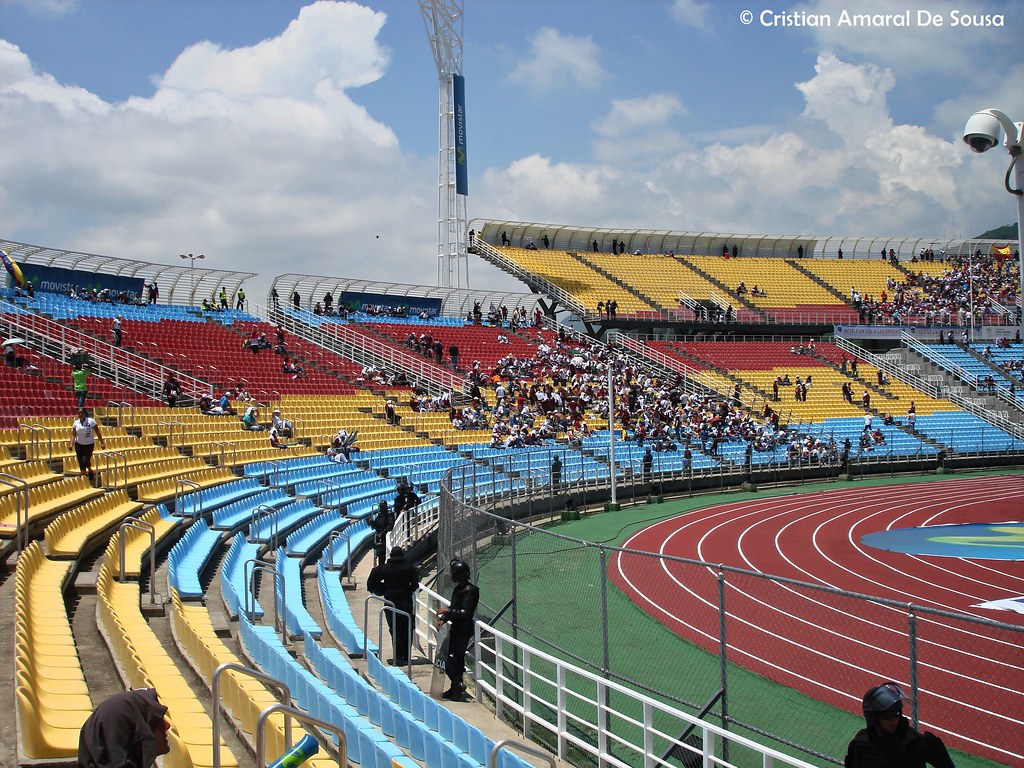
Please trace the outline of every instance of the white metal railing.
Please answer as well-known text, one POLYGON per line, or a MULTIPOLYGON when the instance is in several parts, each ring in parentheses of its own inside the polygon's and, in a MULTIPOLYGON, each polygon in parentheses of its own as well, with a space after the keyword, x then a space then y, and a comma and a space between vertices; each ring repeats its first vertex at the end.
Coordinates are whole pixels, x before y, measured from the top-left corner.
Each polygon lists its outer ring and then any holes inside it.
POLYGON ((924 344, 910 334, 902 333, 900 339, 902 345, 918 354, 926 360, 946 370, 962 380, 976 387, 978 377, 949 359, 935 353, 931 347, 924 344))
MULTIPOLYGON (((647 768, 676 768, 665 756, 671 750, 689 755, 704 768, 735 768, 737 758, 748 764, 752 755, 763 766, 789 766, 793 768, 817 768, 813 764, 778 751, 539 650, 479 620, 475 625, 474 657, 470 668, 478 690, 478 701, 492 700, 499 719, 515 712, 522 719, 524 736, 542 732, 554 740, 556 756, 565 761, 573 750, 588 754, 596 765, 630 768, 640 764, 647 768), (678 737, 690 726, 703 743, 700 748, 678 737)), ((424 647, 437 648, 434 616, 439 606, 448 605, 448 600, 424 585, 417 591, 417 610, 423 619, 416 622, 416 632, 424 647)))
POLYGON ((943 391, 939 386, 918 376, 912 375, 901 365, 897 365, 882 356, 870 352, 837 335, 833 342, 845 351, 884 371, 891 376, 937 399, 944 399, 1018 438, 1024 439, 1024 426, 1005 417, 980 403, 975 399, 947 390, 943 391))
POLYGON ((685 307, 695 313, 699 306, 699 302, 695 299, 691 297, 683 291, 679 291, 678 297, 678 301, 680 305, 685 307))
POLYGON ((527 270, 514 261, 509 259, 499 250, 485 241, 478 239, 474 242, 476 252, 500 268, 529 285, 535 285, 540 288, 548 295, 555 299, 572 311, 582 316, 586 312, 586 308, 578 298, 554 283, 534 273, 527 270))
POLYGON ((859 346, 840 336, 835 336, 833 343, 845 352, 881 370, 900 381, 907 384, 936 399, 943 399, 943 394, 936 385, 919 376, 915 376, 903 366, 894 362, 886 357, 871 352, 859 346))
POLYGON ((386 369, 403 371, 407 376, 414 379, 432 394, 441 394, 447 392, 462 393, 467 381, 439 365, 427 361, 394 345, 376 339, 364 332, 356 330, 348 323, 329 320, 322 321, 312 313, 304 310, 272 310, 260 305, 250 305, 248 312, 269 323, 280 324, 292 333, 306 341, 344 358, 362 365, 371 365, 386 369))
POLYGON ((16 305, 0 299, 0 332, 9 337, 20 336, 26 340, 27 346, 47 356, 69 362, 72 352, 83 351, 89 354, 90 367, 95 373, 109 379, 116 385, 159 398, 168 373, 173 369, 182 391, 195 398, 212 391, 210 383, 182 373, 167 366, 122 348, 114 346, 76 329, 40 315, 25 311, 16 305))
POLYGON ((652 348, 636 338, 613 330, 609 332, 607 337, 610 344, 614 344, 641 358, 637 361, 645 365, 656 364, 666 370, 679 374, 694 384, 697 388, 716 393, 724 397, 728 395, 719 391, 715 382, 702 371, 692 367, 682 360, 652 348))

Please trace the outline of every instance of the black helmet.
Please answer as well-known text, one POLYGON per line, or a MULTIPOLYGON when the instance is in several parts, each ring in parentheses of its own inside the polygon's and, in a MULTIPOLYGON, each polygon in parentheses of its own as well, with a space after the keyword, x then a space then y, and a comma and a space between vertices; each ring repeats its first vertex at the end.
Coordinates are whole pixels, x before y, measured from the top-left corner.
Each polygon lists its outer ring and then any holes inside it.
POLYGON ((887 681, 871 689, 863 697, 863 711, 866 722, 869 728, 874 728, 878 714, 891 711, 902 713, 902 702, 906 697, 898 684, 892 681, 887 681))
POLYGON ((457 583, 469 581, 471 577, 471 570, 469 564, 462 560, 457 558, 450 561, 449 568, 452 580, 457 583))

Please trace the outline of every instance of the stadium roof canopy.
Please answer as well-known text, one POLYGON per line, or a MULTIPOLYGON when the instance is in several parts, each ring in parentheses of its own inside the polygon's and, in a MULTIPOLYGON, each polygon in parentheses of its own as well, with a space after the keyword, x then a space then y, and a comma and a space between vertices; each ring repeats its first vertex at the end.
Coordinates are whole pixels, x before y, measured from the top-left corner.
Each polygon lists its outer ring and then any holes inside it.
POLYGON ((502 233, 506 233, 511 245, 523 247, 532 243, 542 248, 542 239, 546 234, 552 249, 571 251, 592 251, 597 241, 599 251, 610 254, 613 240, 623 244, 626 251, 650 254, 670 252, 681 255, 721 255, 724 248, 736 248, 740 256, 795 258, 801 245, 805 257, 836 258, 841 248, 844 258, 859 259, 879 258, 883 247, 887 252, 891 249, 904 261, 926 249, 954 254, 971 252, 979 248, 985 251, 992 245, 1005 245, 1006 241, 925 237, 818 235, 780 235, 581 227, 567 225, 479 219, 474 219, 468 224, 476 237, 495 246, 502 245, 502 233))
POLYGON ((427 298, 441 301, 441 315, 464 318, 478 301, 485 313, 492 302, 496 306, 505 305, 511 312, 522 305, 531 313, 540 296, 527 292, 510 292, 479 289, 437 287, 360 279, 310 275, 293 273, 276 276, 270 289, 277 291, 281 302, 290 303, 294 292, 299 292, 302 307, 310 310, 316 302, 321 302, 328 291, 337 302, 345 292, 399 298, 427 298))
POLYGON ((0 246, 16 263, 141 279, 147 282, 156 280, 160 291, 160 301, 175 304, 196 304, 194 297, 213 299, 222 286, 232 297, 245 280, 253 277, 257 273, 220 270, 195 267, 191 260, 183 259, 179 264, 169 265, 88 253, 44 247, 0 239, 0 246))

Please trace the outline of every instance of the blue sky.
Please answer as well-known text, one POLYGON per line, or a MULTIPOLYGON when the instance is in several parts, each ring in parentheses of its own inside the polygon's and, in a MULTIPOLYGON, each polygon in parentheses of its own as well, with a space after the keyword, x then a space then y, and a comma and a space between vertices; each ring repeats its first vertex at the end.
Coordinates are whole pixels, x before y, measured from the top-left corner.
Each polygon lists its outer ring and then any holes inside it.
MULTIPOLYGON (((1014 201, 1001 187, 1008 156, 1001 150, 974 157, 959 140, 964 121, 975 110, 993 106, 1024 120, 1024 66, 1010 48, 1019 50, 1024 4, 1007 2, 808 2, 786 5, 675 0, 465 0, 464 50, 470 178, 469 216, 592 226, 783 234, 971 235, 1015 220, 1014 201), (911 26, 841 27, 842 12, 911 15, 911 26), (980 26, 953 25, 953 12, 1004 15, 980 26), (832 27, 783 26, 774 13, 794 20, 829 19, 832 27)), ((271 275, 289 271, 433 284, 435 280, 437 76, 415 0, 304 3, 279 0, 0 0, 0 238, 172 264, 180 251, 206 252, 209 266, 259 272, 248 293, 261 295, 271 275)), ((472 261, 471 285, 509 288, 510 280, 472 261)))

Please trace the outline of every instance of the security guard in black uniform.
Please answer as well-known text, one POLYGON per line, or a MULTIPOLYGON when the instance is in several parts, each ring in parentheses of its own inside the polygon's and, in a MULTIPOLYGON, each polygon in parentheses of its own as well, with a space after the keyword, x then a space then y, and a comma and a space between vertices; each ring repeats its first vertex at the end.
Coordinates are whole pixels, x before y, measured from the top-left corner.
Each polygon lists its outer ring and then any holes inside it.
POLYGON ((474 620, 479 598, 479 588, 470 582, 471 574, 470 566, 466 562, 459 559, 453 559, 449 565, 449 572, 455 584, 452 594, 449 607, 438 612, 437 616, 439 625, 447 622, 451 624, 449 635, 445 672, 451 683, 449 689, 442 694, 442 698, 457 701, 466 700, 466 686, 463 680, 465 669, 465 659, 469 643, 474 635, 474 620))
POLYGON ((929 732, 923 734, 912 727, 902 713, 902 704, 905 697, 899 686, 894 682, 888 681, 868 690, 863 699, 863 711, 867 727, 858 732, 849 745, 844 764, 845 768, 925 768, 926 764, 941 768, 954 768, 954 764, 940 738, 929 732))
POLYGON ((380 596, 393 603, 395 608, 408 616, 390 611, 386 611, 385 615, 393 641, 394 655, 394 663, 398 666, 406 666, 409 662, 409 649, 410 630, 414 625, 415 618, 414 607, 414 595, 419 586, 419 575, 416 567, 406 560, 404 550, 398 545, 391 549, 387 562, 372 569, 367 580, 367 588, 372 594, 380 596))

